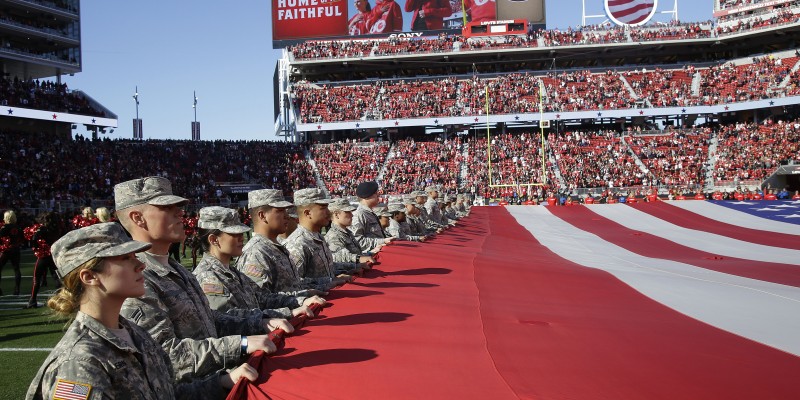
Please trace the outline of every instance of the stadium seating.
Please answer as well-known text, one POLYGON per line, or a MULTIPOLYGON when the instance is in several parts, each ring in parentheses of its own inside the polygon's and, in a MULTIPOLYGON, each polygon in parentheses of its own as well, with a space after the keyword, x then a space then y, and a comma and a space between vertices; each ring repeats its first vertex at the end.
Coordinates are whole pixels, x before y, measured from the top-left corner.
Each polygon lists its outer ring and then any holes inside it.
POLYGON ((66 84, 59 84, 51 81, 27 80, 0 78, 0 106, 8 106, 69 113, 105 117, 104 112, 93 108, 85 98, 69 91, 66 84))
POLYGON ((268 188, 279 188, 289 195, 296 189, 315 185, 312 171, 304 157, 301 145, 282 142, 250 141, 110 140, 54 140, 51 135, 34 135, 27 133, 3 132, 0 137, 0 205, 26 207, 37 201, 73 201, 84 202, 90 199, 111 199, 114 184, 141 176, 159 175, 170 179, 176 193, 191 199, 194 204, 212 204, 218 201, 214 188, 217 182, 251 182, 261 184, 268 188))
POLYGON ((341 142, 329 144, 318 144, 313 146, 311 153, 315 161, 318 173, 325 183, 329 192, 333 196, 351 196, 355 194, 355 190, 358 183, 376 178, 386 158, 389 147, 388 143, 362 143, 341 142))

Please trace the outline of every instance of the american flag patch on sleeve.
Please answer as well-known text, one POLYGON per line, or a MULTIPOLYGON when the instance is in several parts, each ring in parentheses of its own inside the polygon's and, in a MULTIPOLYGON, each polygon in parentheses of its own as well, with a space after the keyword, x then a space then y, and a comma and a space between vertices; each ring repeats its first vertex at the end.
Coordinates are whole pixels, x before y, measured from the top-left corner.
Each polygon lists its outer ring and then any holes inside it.
POLYGON ((92 386, 88 384, 73 382, 61 379, 58 379, 55 388, 53 395, 53 400, 86 400, 91 392, 92 386))
POLYGON ((260 278, 264 276, 264 272, 262 267, 259 265, 251 264, 247 264, 244 269, 244 274, 251 277, 260 278))
POLYGON ((202 289, 204 293, 209 294, 224 294, 225 290, 224 286, 220 283, 216 282, 211 282, 209 283, 203 283, 202 285, 202 289))

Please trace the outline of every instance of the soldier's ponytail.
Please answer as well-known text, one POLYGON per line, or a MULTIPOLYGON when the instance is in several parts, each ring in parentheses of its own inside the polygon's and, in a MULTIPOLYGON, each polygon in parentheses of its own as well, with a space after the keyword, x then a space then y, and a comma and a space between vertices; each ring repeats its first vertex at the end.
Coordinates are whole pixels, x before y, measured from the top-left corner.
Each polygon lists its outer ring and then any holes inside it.
POLYGON ((71 317, 79 310, 81 297, 84 291, 84 288, 79 276, 82 270, 100 271, 102 258, 93 258, 69 273, 62 280, 62 286, 47 302, 47 306, 57 315, 63 317, 71 317))

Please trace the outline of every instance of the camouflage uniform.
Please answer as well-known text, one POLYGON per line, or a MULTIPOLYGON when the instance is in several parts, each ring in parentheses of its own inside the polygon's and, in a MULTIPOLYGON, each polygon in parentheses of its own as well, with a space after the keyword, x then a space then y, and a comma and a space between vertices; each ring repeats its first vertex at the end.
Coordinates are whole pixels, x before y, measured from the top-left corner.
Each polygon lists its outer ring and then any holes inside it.
POLYGON ((324 238, 333 254, 333 258, 335 262, 353 263, 358 263, 363 253, 352 232, 335 224, 331 224, 331 227, 326 234, 324 238))
POLYGON ((441 210, 437 201, 429 197, 424 206, 425 208, 427 217, 434 223, 441 226, 446 225, 442 218, 441 210))
POLYGON ((100 399, 152 400, 163 399, 222 399, 227 394, 219 384, 219 373, 188 383, 174 386, 172 368, 165 352, 150 336, 146 331, 123 318, 119 318, 119 325, 129 333, 134 346, 122 339, 98 321, 79 311, 75 319, 38 371, 27 392, 26 399, 53 399, 57 387, 68 390, 72 385, 75 398, 100 399))
POLYGON ((235 268, 224 265, 216 257, 206 253, 193 272, 207 298, 212 309, 236 316, 242 316, 242 311, 249 309, 260 309, 265 316, 272 318, 292 318, 291 309, 300 307, 305 299, 271 292, 267 289, 260 288, 249 278, 235 268))
POLYGON ((262 324, 263 313, 259 310, 250 311, 245 318, 235 316, 212 310, 197 280, 181 265, 170 258, 167 267, 149 253, 136 255, 147 266, 144 272, 145 280, 145 295, 139 298, 127 298, 121 310, 122 315, 144 328, 160 343, 170 356, 177 378, 182 380, 194 376, 203 376, 223 368, 237 367, 242 359, 241 349, 241 335, 262 334, 266 333, 262 324))
POLYGON ((411 227, 407 221, 399 222, 393 219, 390 220, 390 225, 387 229, 387 233, 389 233, 392 237, 396 237, 400 240, 404 240, 421 242, 425 236, 423 235, 414 235, 411 229, 411 227))
POLYGON ((306 296, 306 289, 314 289, 322 291, 327 291, 332 288, 330 280, 317 283, 304 283, 292 264, 289 252, 282 244, 274 242, 262 235, 256 233, 244 246, 243 253, 236 261, 235 267, 245 276, 251 280, 263 290, 297 296, 306 296))
POLYGON ((292 263, 304 282, 315 283, 327 280, 329 282, 333 280, 337 274, 337 265, 334 264, 333 256, 326 242, 320 233, 312 232, 300 225, 287 239, 285 244, 290 253, 292 263))
POLYGON ((360 204, 357 209, 353 212, 353 220, 352 225, 348 228, 353 234, 362 251, 368 251, 384 243, 385 236, 383 230, 380 225, 378 218, 372 210, 365 206, 360 204))
MULTIPOLYGON (((266 334, 262 321, 263 314, 259 309, 249 313, 244 319, 212 310, 197 280, 178 262, 166 256, 156 256, 140 252, 136 257, 144 263, 145 293, 142 297, 125 299, 120 314, 148 331, 169 355, 177 381, 190 380, 194 377, 209 375, 221 369, 237 367, 243 357, 241 350, 241 335, 266 334)), ((159 177, 149 177, 130 180, 114 186, 115 207, 118 211, 142 204, 161 206, 186 204, 189 200, 172 194, 171 184, 167 179, 159 177)))

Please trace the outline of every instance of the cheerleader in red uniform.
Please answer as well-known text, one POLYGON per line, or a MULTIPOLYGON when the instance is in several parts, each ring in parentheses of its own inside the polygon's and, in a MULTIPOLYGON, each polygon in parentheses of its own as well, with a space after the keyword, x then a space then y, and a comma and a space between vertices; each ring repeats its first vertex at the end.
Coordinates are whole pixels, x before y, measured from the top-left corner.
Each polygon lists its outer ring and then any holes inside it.
POLYGON ((34 308, 38 307, 37 299, 38 293, 42 283, 46 276, 48 271, 55 271, 56 267, 50 251, 50 246, 64 234, 59 223, 57 214, 50 212, 42 214, 39 218, 40 224, 25 229, 30 233, 32 249, 37 259, 34 270, 34 275, 31 295, 28 304, 25 308, 34 308))

